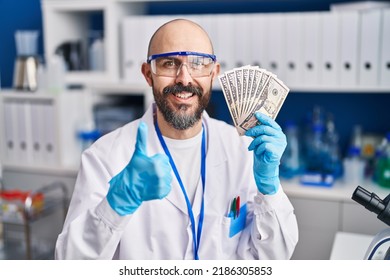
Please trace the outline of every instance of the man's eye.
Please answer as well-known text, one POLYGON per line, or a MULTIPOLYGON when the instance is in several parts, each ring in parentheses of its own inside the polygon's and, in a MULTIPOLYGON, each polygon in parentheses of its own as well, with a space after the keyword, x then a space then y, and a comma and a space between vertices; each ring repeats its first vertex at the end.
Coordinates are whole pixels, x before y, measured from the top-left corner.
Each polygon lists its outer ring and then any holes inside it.
POLYGON ((169 68, 171 68, 175 66, 175 64, 173 60, 166 60, 164 61, 163 61, 161 65, 164 67, 169 68))
POLYGON ((191 63, 191 67, 195 69, 203 68, 205 66, 203 62, 201 61, 194 61, 191 63))

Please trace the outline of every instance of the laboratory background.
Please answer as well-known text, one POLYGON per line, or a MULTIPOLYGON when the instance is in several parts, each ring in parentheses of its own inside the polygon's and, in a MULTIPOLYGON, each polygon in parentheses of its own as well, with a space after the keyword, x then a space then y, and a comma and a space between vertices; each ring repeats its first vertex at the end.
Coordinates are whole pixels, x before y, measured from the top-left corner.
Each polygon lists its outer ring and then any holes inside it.
MULTIPOLYGON (((389 230, 389 222, 383 212, 390 213, 387 197, 390 193, 390 1, 314 1, 310 0, 208 1, 88 0, 0 0, 0 175, 1 181, 0 204, 0 259, 54 259, 54 245, 62 226, 77 175, 81 152, 101 136, 141 116, 154 98, 141 73, 140 66, 146 59, 147 44, 155 29, 164 22, 179 17, 191 19, 204 27, 211 37, 222 72, 245 65, 257 65, 274 73, 289 87, 290 91, 276 119, 287 136, 288 144, 280 165, 281 185, 294 206, 299 228, 299 241, 292 259, 364 259, 377 234, 389 230), (376 199, 378 208, 365 209, 366 197, 376 199), (359 185, 360 200, 351 198, 359 185)), ((215 79, 211 101, 207 111, 211 116, 233 124, 219 84, 215 79)), ((390 242, 386 246, 377 250, 373 258, 383 259, 390 242)))

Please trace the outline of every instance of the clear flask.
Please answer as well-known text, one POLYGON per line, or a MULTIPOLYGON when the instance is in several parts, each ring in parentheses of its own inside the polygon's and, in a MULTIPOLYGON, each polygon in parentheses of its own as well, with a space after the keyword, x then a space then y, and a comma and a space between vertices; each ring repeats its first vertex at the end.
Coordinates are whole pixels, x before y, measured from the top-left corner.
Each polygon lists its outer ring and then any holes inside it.
POLYGON ((299 147, 298 132, 298 128, 296 124, 291 121, 287 121, 284 128, 287 140, 287 146, 285 151, 281 159, 280 172, 281 177, 286 178, 291 178, 300 173, 300 156, 299 147))
POLYGON ((356 185, 361 184, 364 179, 365 162, 361 157, 361 148, 356 146, 351 146, 348 152, 348 156, 344 159, 343 163, 344 169, 344 180, 347 184, 351 184, 356 185))

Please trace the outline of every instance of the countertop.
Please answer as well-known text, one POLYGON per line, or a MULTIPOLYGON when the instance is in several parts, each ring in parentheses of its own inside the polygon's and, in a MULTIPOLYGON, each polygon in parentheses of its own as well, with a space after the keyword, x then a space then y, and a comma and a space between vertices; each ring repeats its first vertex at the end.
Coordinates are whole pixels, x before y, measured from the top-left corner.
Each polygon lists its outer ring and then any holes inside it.
POLYGON ((291 197, 306 198, 335 201, 355 202, 351 198, 354 191, 358 185, 370 192, 374 192, 379 198, 383 199, 390 194, 390 188, 381 187, 371 180, 367 180, 360 183, 362 184, 349 184, 341 179, 335 181, 331 187, 315 186, 302 185, 299 180, 299 178, 287 179, 289 180, 283 179, 281 180, 281 184, 286 194, 291 197))

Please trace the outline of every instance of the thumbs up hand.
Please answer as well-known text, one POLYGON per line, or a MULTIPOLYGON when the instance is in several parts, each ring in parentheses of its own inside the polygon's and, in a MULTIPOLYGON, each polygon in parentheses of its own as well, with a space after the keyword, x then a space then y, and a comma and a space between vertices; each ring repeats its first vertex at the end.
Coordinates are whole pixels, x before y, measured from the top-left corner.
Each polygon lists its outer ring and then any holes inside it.
POLYGON ((172 182, 171 168, 168 157, 164 154, 157 154, 151 157, 147 156, 147 132, 148 128, 146 124, 141 122, 138 128, 137 137, 134 154, 126 167, 118 174, 110 180, 110 187, 107 195, 107 199, 112 209, 122 216, 134 213, 143 201, 161 199, 168 195, 171 189, 171 180, 172 182))

